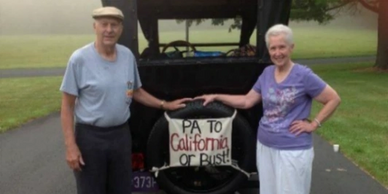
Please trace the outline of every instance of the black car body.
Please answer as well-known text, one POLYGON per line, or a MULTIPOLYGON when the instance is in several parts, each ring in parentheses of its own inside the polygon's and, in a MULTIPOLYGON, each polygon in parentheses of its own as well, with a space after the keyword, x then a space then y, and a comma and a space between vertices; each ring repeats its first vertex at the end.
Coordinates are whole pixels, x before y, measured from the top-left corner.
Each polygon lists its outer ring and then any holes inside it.
MULTIPOLYGON (((187 97, 193 97, 204 94, 211 93, 245 94, 250 90, 265 67, 271 64, 265 44, 264 37, 266 30, 273 25, 279 23, 288 24, 291 6, 291 0, 102 0, 103 6, 114 6, 122 10, 125 16, 124 23, 124 30, 119 42, 131 49, 136 57, 139 71, 144 89, 160 99, 171 100, 187 97), (181 57, 175 58, 167 57, 161 52, 161 48, 171 44, 159 42, 158 21, 162 19, 190 19, 213 18, 233 18, 237 16, 242 18, 241 33, 239 42, 231 43, 193 43, 189 45, 198 48, 204 46, 234 46, 238 48, 248 44, 251 37, 256 36, 256 50, 254 56, 238 56, 230 57, 226 56, 214 57, 181 57), (140 54, 138 33, 140 29, 148 42, 148 47, 140 54), (138 21, 142 27, 138 30, 138 21)), ((167 126, 163 116, 164 111, 152 108, 134 102, 131 106, 131 117, 129 121, 132 134, 133 143, 132 148, 134 156, 133 165, 134 171, 149 171, 155 166, 162 165, 168 158, 164 143, 168 140, 164 130, 167 126)), ((213 171, 205 168, 186 167, 179 169, 170 169, 160 172, 157 180, 160 187, 169 193, 189 194, 194 193, 231 193, 244 185, 248 178, 232 168, 228 167, 214 167, 213 171)), ((241 121, 248 125, 240 125, 236 128, 244 127, 244 130, 236 130, 233 123, 234 131, 240 131, 238 135, 233 132, 233 146, 236 146, 233 157, 241 168, 250 173, 256 172, 255 162, 256 144, 256 137, 259 120, 262 115, 261 104, 250 109, 237 111, 241 121), (242 146, 238 145, 245 142, 249 142, 242 146), (241 160, 245 160, 244 164, 240 164, 241 160)), ((200 109, 200 102, 194 102, 186 108, 193 109, 174 113, 179 117, 198 117, 215 115, 207 110, 195 112, 195 109, 200 109)), ((174 46, 185 46, 184 42, 177 41, 174 46)), ((223 105, 215 104, 213 109, 223 105)))

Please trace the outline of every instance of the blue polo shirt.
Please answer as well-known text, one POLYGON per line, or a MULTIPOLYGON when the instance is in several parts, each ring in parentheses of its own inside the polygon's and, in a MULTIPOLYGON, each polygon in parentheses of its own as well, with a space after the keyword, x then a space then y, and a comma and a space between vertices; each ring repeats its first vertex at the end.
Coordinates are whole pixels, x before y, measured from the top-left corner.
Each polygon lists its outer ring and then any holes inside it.
POLYGON ((61 91, 78 97, 75 105, 75 116, 76 122, 86 124, 102 127, 108 127, 122 124, 128 120, 130 116, 130 112, 129 107, 132 101, 132 91, 141 87, 141 82, 138 71, 135 57, 129 49, 116 43, 117 56, 115 61, 108 61, 101 57, 94 46, 94 43, 90 43, 74 52, 70 57, 60 89, 61 91))

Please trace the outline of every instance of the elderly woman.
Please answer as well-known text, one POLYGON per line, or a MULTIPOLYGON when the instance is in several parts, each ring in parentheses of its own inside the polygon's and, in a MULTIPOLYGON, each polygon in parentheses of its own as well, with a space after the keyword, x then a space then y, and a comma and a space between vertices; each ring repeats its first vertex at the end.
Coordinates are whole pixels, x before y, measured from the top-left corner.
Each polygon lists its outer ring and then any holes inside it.
POLYGON ((308 67, 294 63, 291 59, 291 55, 294 47, 292 30, 288 27, 284 25, 279 24, 270 28, 267 32, 265 37, 267 46, 273 65, 268 66, 259 77, 251 90, 245 95, 234 95, 216 94, 200 96, 196 99, 204 99, 204 105, 216 100, 233 107, 241 109, 248 109, 263 100, 263 116, 260 121, 257 138, 257 165, 259 173, 260 187, 260 194, 307 194, 310 192, 312 165, 314 156, 312 140, 312 132, 318 129, 330 116, 335 110, 340 103, 340 98, 336 91, 315 74, 308 67), (323 104, 322 108, 318 113, 311 121, 309 120, 311 109, 313 99, 323 104))

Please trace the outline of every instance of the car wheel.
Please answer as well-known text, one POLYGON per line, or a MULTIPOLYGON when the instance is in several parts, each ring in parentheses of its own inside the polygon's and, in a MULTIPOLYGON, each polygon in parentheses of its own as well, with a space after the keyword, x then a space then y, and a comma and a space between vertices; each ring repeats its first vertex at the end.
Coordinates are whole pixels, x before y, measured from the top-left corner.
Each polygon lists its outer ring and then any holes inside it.
MULTIPOLYGON (((204 167, 172 167, 158 172, 157 180, 159 187, 168 193, 175 194, 196 194, 201 193, 212 194, 233 193, 247 180, 247 176, 241 172, 229 166, 206 166, 204 167)), ((255 160, 255 139, 250 126, 246 119, 238 113, 233 121, 232 130, 232 157, 233 163, 237 164, 242 169, 247 171, 250 163, 255 160)), ((169 163, 169 137, 168 122, 163 115, 155 124, 148 139, 146 159, 148 167, 161 167, 169 163)), ((185 108, 174 111, 168 113, 171 118, 183 118, 187 119, 204 118, 223 118, 233 116, 234 109, 218 102, 213 102, 205 106, 202 105, 203 101, 198 100, 187 103, 185 108)))

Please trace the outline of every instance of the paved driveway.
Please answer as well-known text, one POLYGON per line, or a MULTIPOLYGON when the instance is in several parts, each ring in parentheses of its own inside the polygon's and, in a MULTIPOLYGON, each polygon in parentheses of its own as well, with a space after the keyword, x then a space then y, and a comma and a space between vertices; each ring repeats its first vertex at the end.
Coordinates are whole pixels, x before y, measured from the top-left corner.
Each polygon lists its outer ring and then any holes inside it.
MULTIPOLYGON (((72 173, 68 168, 64 159, 64 146, 60 123, 59 113, 55 113, 47 117, 35 120, 19 128, 0 135, 0 194, 75 194, 75 185, 72 173)), ((357 167, 340 153, 333 152, 332 146, 318 136, 314 136, 315 154, 315 159, 313 169, 312 194, 388 194, 388 191, 380 184, 357 167)), ((251 189, 240 192, 244 194, 258 194, 258 189, 251 189)))

